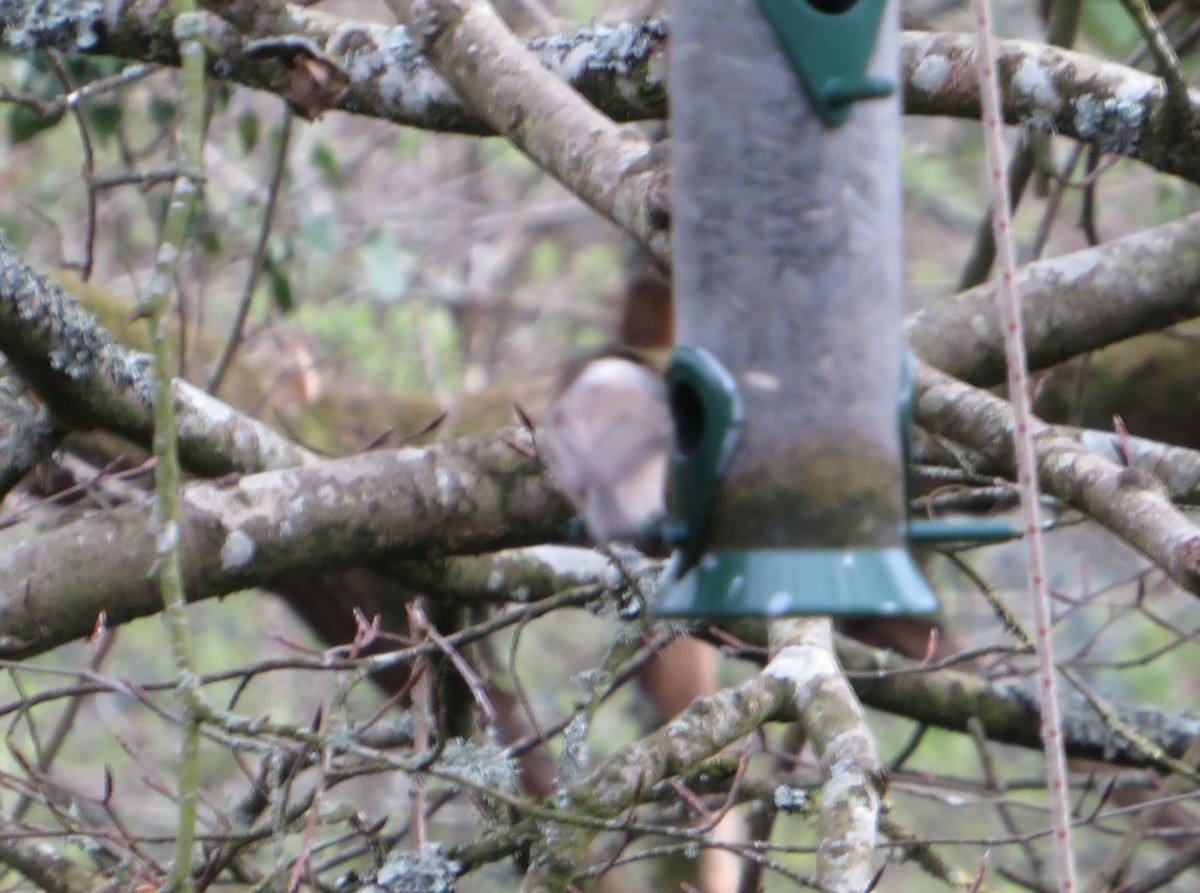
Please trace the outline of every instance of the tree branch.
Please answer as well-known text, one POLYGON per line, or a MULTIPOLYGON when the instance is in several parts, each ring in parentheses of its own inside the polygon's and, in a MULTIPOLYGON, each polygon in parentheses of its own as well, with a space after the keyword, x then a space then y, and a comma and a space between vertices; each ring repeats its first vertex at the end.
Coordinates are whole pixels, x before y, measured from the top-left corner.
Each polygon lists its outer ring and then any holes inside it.
MULTIPOLYGON (((572 511, 535 462, 513 447, 505 436, 491 434, 423 450, 380 451, 316 465, 190 485, 181 492, 181 540, 186 590, 192 600, 266 584, 286 573, 323 571, 397 559, 477 552, 549 541, 562 535, 572 511)), ((152 572, 156 558, 149 505, 131 504, 84 519, 0 552, 0 655, 23 657, 88 634, 102 610, 111 625, 161 610, 152 572)), ((506 437, 528 444, 528 435, 515 430, 506 437)))
POLYGON ((839 666, 833 648, 832 624, 829 618, 802 618, 772 622, 769 634, 773 656, 763 672, 787 682, 793 693, 797 714, 820 761, 824 788, 819 819, 818 879, 824 892, 868 890, 876 873, 873 861, 881 798, 886 784, 874 737, 856 695, 839 666))
POLYGON ((57 853, 51 848, 32 841, 22 841, 14 829, 5 822, 0 825, 0 865, 12 869, 48 893, 89 893, 95 889, 97 879, 94 872, 57 853))
MULTIPOLYGON (((1022 267, 1015 277, 1023 298, 1023 314, 1030 368, 1044 368, 1101 347, 1200 315, 1200 213, 1113 240, 1111 242, 1022 267)), ((1004 347, 996 307, 995 286, 990 284, 971 289, 950 300, 936 302, 906 318, 906 330, 910 345, 918 355, 941 370, 975 385, 990 386, 1005 380, 1004 347)))
POLYGON ((585 202, 633 235, 664 265, 670 262, 664 203, 655 215, 646 199, 655 193, 654 183, 662 176, 649 140, 636 129, 619 127, 562 80, 548 73, 507 28, 489 3, 469 0, 415 0, 394 4, 404 11, 410 34, 415 35, 422 52, 467 102, 500 133, 585 202))
MULTIPOLYGON (((735 742, 773 718, 794 717, 795 688, 785 680, 764 672, 739 686, 696 700, 668 723, 642 739, 622 748, 587 778, 557 795, 564 809, 594 818, 612 818, 642 800, 661 782, 686 771, 729 744, 735 742)), ((532 849, 530 867, 522 887, 523 893, 548 893, 565 889, 573 880, 587 847, 598 831, 594 827, 574 826, 543 827, 532 849)))
MULTIPOLYGON (((97 426, 145 445, 151 443, 153 380, 150 356, 126 349, 113 340, 76 301, 28 265, 0 233, 0 351, 51 410, 57 422, 68 428, 89 429, 97 426)), ((216 475, 313 463, 317 457, 255 420, 240 414, 189 384, 176 379, 174 393, 180 454, 188 469, 201 475, 216 475)))
MULTIPOLYGON (((1091 451, 1064 431, 1033 418, 1030 425, 1042 484, 1047 492, 1076 507, 1142 552, 1189 592, 1200 595, 1200 529, 1172 503, 1162 484, 1149 471, 1121 466, 1091 451)), ((925 428, 978 450, 994 464, 1012 474, 1011 409, 1007 401, 959 381, 923 363, 918 363, 914 380, 914 417, 925 428)))
MULTIPOLYGON (((213 61, 213 76, 286 96, 289 72, 277 59, 245 53, 255 39, 290 37, 307 42, 349 75, 349 88, 336 107, 425 129, 484 135, 497 129, 463 102, 421 55, 405 29, 346 20, 294 5, 270 4, 249 14, 233 0, 211 0, 200 5, 215 11, 208 39, 220 56, 213 61)), ((1024 41, 1008 40, 998 44, 1007 123, 1069 137, 1136 159, 1163 172, 1200 183, 1200 130, 1181 131, 1170 111, 1161 78, 1086 54, 1024 41)), ((540 65, 571 86, 602 113, 619 122, 666 117, 665 63, 667 20, 659 19, 610 27, 598 26, 528 44, 540 65)), ((125 0, 107 14, 101 4, 66 32, 41 33, 20 27, 22 1, 7 4, 17 10, 0 20, 0 40, 22 49, 51 46, 177 66, 179 50, 170 32, 169 18, 158 15, 164 0, 125 0)), ((979 119, 978 87, 973 73, 974 39, 971 35, 913 31, 902 34, 901 47, 906 113, 979 119)), ((1200 94, 1188 93, 1192 115, 1200 114, 1200 94)))
MULTIPOLYGON (((920 664, 885 650, 873 648, 841 635, 836 642, 839 659, 863 703, 926 724, 961 732, 967 731, 966 721, 975 716, 981 721, 988 740, 1040 750, 1039 701, 1033 686, 1018 682, 991 682, 973 674, 946 669, 926 670, 920 664)), ((1158 765, 1134 743, 1110 729, 1096 709, 1073 690, 1064 691, 1063 716, 1064 743, 1068 757, 1100 760, 1117 766, 1152 766, 1168 773, 1172 771, 1170 764, 1158 765)), ((1116 716, 1171 756, 1180 757, 1200 732, 1200 716, 1184 711, 1170 713, 1150 708, 1117 707, 1116 716)))

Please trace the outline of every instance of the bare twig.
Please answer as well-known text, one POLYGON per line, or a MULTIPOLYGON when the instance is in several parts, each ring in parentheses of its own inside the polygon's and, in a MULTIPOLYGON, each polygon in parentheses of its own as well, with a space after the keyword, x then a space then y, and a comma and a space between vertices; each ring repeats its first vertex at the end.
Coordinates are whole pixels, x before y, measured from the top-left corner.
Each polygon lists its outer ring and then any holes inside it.
MULTIPOLYGON (((83 257, 80 267, 80 279, 86 282, 90 277, 94 263, 97 208, 95 178, 95 161, 93 147, 89 129, 78 102, 66 102, 78 130, 83 157, 82 175, 84 182, 86 203, 85 214, 85 233, 83 257)), ((70 76, 59 52, 53 50, 48 56, 58 78, 70 95, 74 95, 73 86, 70 76)))
POLYGON ((263 209, 258 235, 241 295, 227 341, 207 383, 206 392, 216 395, 241 342, 251 302, 262 270, 284 174, 287 169, 287 159, 293 123, 293 111, 284 103, 281 117, 279 143, 272 161, 271 176, 263 209))

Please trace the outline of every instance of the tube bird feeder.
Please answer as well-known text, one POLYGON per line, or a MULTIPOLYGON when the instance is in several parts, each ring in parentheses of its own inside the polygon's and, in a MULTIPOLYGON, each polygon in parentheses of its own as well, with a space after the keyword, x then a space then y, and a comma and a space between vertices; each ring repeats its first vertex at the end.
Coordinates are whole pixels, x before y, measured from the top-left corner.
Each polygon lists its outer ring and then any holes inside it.
POLYGON ((680 533, 674 573, 653 608, 661 616, 703 616, 825 614, 846 616, 926 614, 938 605, 907 551, 905 477, 899 416, 903 366, 897 3, 880 0, 678 0, 673 19, 670 69, 676 350, 666 374, 676 431, 667 498, 680 533))

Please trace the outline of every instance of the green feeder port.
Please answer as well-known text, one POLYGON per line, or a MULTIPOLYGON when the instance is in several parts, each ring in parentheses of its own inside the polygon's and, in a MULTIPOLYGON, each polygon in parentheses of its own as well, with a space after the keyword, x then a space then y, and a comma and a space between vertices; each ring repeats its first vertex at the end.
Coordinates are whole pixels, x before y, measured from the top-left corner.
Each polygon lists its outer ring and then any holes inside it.
POLYGON ((674 350, 664 374, 675 430, 675 437, 668 471, 667 506, 672 520, 667 538, 677 549, 685 568, 695 564, 703 549, 711 510, 721 479, 738 442, 745 413, 740 393, 732 376, 710 351, 695 346, 681 345, 674 350))

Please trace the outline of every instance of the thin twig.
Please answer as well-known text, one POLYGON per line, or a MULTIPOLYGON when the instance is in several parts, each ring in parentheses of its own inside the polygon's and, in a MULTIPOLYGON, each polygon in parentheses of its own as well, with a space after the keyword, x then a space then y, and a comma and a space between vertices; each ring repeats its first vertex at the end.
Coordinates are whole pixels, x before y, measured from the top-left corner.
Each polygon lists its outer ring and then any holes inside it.
POLYGON ((197 823, 200 765, 200 726, 205 712, 199 683, 191 634, 187 621, 183 571, 180 554, 180 464, 175 414, 174 379, 171 366, 169 318, 172 286, 192 211, 202 186, 206 91, 205 51, 194 0, 175 0, 175 26, 180 35, 183 99, 180 112, 179 175, 174 184, 163 224, 150 288, 139 307, 139 314, 148 320, 153 346, 154 389, 153 396, 154 452, 156 457, 154 523, 157 550, 156 569, 163 602, 163 622, 167 629, 179 679, 178 693, 185 707, 178 780, 178 833, 168 886, 176 893, 191 893, 195 888, 192 870, 197 823))
POLYGON ((287 165, 287 158, 293 123, 293 113, 290 107, 284 102, 280 130, 279 144, 273 160, 272 176, 268 189, 258 236, 243 289, 227 341, 206 386, 207 392, 213 395, 217 393, 241 342, 250 306, 262 269, 283 178, 287 165))
MULTIPOLYGON (((414 751, 418 754, 427 753, 430 745, 430 723, 432 704, 431 666, 427 658, 423 666, 415 664, 412 671, 415 677, 412 692, 413 740, 414 751)), ((425 814, 426 799, 424 778, 418 774, 410 778, 411 825, 414 847, 417 851, 425 851, 429 845, 425 814)), ((410 633, 417 642, 427 638, 432 627, 419 606, 414 602, 406 605, 410 633)))
MULTIPOLYGON (((83 256, 80 266, 80 278, 85 282, 90 278, 94 264, 97 208, 95 180, 95 160, 92 142, 88 126, 79 104, 75 103, 66 103, 79 132, 83 159, 82 175, 84 182, 86 203, 85 218, 85 232, 83 256)), ((69 95, 74 93, 70 75, 59 51, 53 51, 49 53, 50 64, 69 95)))
POLYGON ((1031 431, 1032 416, 1020 300, 1015 281, 1016 261, 1005 175, 1000 92, 996 67, 996 53, 988 0, 974 0, 979 47, 978 64, 990 190, 992 198, 999 273, 998 298, 1005 340, 1010 399, 1014 417, 1014 443, 1024 525, 1028 584, 1033 603, 1042 708, 1041 716, 1053 821, 1058 882, 1063 893, 1074 893, 1077 885, 1065 756, 1062 739, 1061 714, 1052 635, 1053 620, 1046 580, 1037 466, 1031 431))

